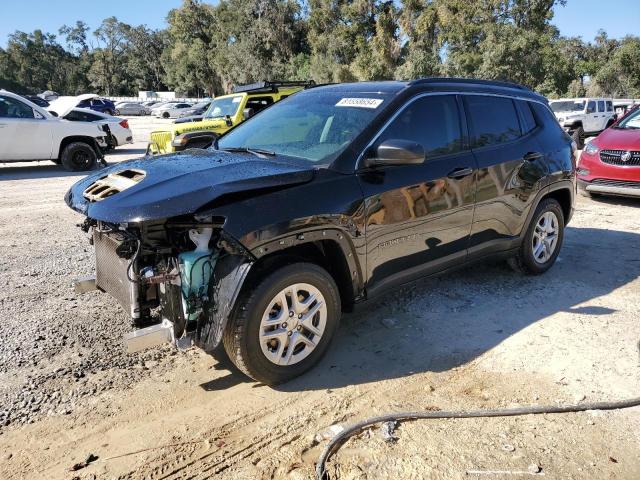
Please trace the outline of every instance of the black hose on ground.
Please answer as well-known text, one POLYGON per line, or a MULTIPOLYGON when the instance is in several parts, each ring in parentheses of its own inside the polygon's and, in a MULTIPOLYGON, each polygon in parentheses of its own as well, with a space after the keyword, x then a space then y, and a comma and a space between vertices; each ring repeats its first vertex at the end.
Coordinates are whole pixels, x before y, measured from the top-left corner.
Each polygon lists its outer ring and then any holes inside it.
POLYGON ((316 466, 316 480, 329 480, 328 474, 325 469, 325 465, 330 456, 337 451, 346 440, 357 433, 375 424, 391 421, 402 421, 424 419, 471 418, 497 417, 578 412, 593 410, 617 410, 640 406, 640 397, 621 401, 585 403, 577 405, 553 406, 540 406, 522 407, 507 409, 500 409, 465 411, 433 411, 411 412, 401 412, 373 417, 362 421, 348 427, 332 439, 325 448, 320 457, 316 466))

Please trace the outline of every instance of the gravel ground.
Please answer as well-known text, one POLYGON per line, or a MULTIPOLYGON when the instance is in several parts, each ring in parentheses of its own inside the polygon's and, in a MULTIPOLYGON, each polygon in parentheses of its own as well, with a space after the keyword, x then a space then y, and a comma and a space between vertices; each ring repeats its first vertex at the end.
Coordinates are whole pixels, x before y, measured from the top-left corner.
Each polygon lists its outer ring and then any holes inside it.
MULTIPOLYGON (((640 393, 638 342, 640 338, 640 200, 580 198, 557 265, 543 277, 521 277, 499 263, 481 264, 449 276, 422 281, 344 318, 339 336, 323 362, 307 375, 276 389, 260 386, 195 349, 182 354, 168 347, 133 355, 125 354, 121 338, 131 327, 113 299, 95 292, 77 298, 70 286, 72 278, 93 272, 92 252, 82 232, 74 226, 81 218, 62 203, 64 193, 79 177, 44 163, 0 166, 0 232, 1 270, 0 313, 0 478, 210 478, 308 478, 325 439, 314 437, 329 426, 395 410, 473 408, 588 401, 629 397, 640 393), (93 453, 100 459, 78 472, 69 473, 69 467, 93 453)), ((398 442, 387 444, 375 429, 347 443, 331 464, 332 478, 469 478, 477 470, 527 471, 533 463, 549 478, 640 479, 640 411, 487 420, 407 423, 397 428, 398 442)), ((147 131, 166 120, 130 119, 137 144, 116 150, 109 163, 142 154, 147 131)), ((517 473, 493 474, 489 478, 514 478, 517 473)))

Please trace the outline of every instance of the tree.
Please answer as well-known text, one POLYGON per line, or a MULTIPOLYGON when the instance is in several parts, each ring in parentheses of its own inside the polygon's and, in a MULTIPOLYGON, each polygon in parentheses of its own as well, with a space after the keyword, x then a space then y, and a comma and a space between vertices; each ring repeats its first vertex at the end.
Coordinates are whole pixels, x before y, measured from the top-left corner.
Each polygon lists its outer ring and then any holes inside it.
POLYGON ((405 0, 402 4, 399 20, 401 34, 406 40, 401 52, 401 64, 396 71, 395 78, 400 79, 409 79, 441 75, 442 70, 442 59, 440 53, 442 46, 442 32, 437 9, 434 1, 414 0, 405 0))
POLYGON ((170 11, 167 18, 168 24, 168 46, 162 54, 162 61, 166 66, 165 83, 179 91, 186 93, 197 94, 204 90, 209 96, 221 91, 221 80, 215 62, 211 61, 215 53, 216 45, 214 37, 214 32, 218 25, 213 6, 204 4, 197 0, 184 0, 183 5, 179 8, 170 11))
POLYGON ((107 95, 130 92, 133 82, 127 68, 128 44, 127 40, 131 27, 124 23, 118 21, 116 17, 109 17, 103 21, 99 28, 92 33, 97 42, 97 46, 92 53, 92 63, 88 75, 91 85, 107 95))
POLYGON ((126 36, 128 43, 127 65, 128 73, 132 78, 135 85, 139 90, 147 90, 160 91, 166 88, 164 81, 165 73, 164 65, 161 59, 164 51, 168 45, 168 36, 166 30, 153 30, 143 25, 129 28, 126 36))
POLYGON ((59 91, 65 91, 76 83, 72 66, 75 60, 73 56, 57 43, 54 35, 37 30, 32 33, 28 33, 17 31, 10 35, 7 47, 2 56, 3 67, 2 72, 7 72, 4 81, 9 85, 13 85, 14 90, 34 92, 49 89, 59 91))
POLYGON ((334 82, 360 80, 389 79, 393 77, 401 56, 401 45, 397 20, 398 10, 393 1, 367 0, 310 0, 309 5, 309 42, 311 50, 311 72, 315 80, 321 82, 334 82))
POLYGON ((640 97, 640 37, 632 36, 627 36, 620 42, 616 44, 615 48, 605 47, 605 51, 609 51, 609 58, 596 72, 589 86, 588 91, 590 95, 603 95, 615 97, 640 97))

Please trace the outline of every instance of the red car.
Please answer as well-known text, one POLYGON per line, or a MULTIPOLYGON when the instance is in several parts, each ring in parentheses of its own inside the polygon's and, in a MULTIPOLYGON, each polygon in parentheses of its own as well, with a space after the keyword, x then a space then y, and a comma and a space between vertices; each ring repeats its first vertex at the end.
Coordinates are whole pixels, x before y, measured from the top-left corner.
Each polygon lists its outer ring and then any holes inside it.
POLYGON ((629 113, 612 126, 604 131, 592 141, 586 145, 581 155, 577 170, 578 178, 578 190, 584 195, 589 196, 593 194, 605 194, 640 197, 640 108, 629 113))

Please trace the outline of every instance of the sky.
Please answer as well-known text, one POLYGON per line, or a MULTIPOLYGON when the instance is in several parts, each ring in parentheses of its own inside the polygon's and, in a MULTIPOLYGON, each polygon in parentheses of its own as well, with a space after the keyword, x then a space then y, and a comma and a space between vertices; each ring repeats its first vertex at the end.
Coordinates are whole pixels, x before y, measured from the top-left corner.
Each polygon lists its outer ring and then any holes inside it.
MULTIPOLYGON (((16 30, 31 32, 38 28, 46 32, 56 33, 63 24, 72 25, 78 20, 83 20, 94 30, 104 18, 115 16, 121 21, 134 25, 144 24, 153 28, 165 27, 165 19, 169 10, 180 5, 182 0, 12 0, 6 0, 0 10, 0 46, 5 47, 8 35, 16 30)), ((568 0, 565 7, 557 6, 553 22, 564 36, 580 36, 587 40, 592 40, 599 29, 605 29, 611 38, 620 38, 628 34, 638 34, 640 30, 640 0, 568 0)))

